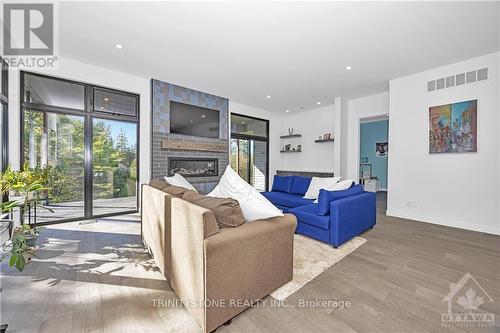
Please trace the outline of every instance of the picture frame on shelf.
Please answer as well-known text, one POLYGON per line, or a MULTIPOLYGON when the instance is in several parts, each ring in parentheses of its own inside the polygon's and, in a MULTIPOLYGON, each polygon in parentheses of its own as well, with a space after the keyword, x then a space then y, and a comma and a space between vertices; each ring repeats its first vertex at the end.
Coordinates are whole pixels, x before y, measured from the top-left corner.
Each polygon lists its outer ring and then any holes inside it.
POLYGON ((302 146, 303 145, 299 144, 297 146, 297 151, 301 151, 302 146))
POLYGON ((285 151, 290 151, 291 147, 291 144, 286 144, 284 148, 285 151))
POLYGON ((325 135, 324 133, 323 140, 329 140, 331 137, 331 133, 326 133, 325 135))

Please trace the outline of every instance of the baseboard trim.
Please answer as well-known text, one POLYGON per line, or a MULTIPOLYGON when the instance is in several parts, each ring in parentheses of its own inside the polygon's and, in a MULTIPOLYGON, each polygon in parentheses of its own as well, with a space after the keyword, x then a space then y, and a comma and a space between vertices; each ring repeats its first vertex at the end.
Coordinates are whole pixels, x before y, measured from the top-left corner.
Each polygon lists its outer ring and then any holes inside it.
POLYGON ((444 226, 485 233, 496 235, 500 235, 500 229, 492 227, 488 227, 480 226, 473 225, 459 221, 454 220, 450 220, 425 216, 398 211, 391 210, 387 210, 386 215, 388 216, 406 219, 422 222, 444 226))

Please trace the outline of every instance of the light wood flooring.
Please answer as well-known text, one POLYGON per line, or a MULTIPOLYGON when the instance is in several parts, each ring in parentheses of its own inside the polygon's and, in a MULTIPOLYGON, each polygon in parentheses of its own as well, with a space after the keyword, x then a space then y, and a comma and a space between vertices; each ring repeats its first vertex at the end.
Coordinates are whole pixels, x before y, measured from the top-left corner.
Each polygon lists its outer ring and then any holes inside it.
MULTIPOLYGON (((217 333, 243 332, 500 332, 500 237, 385 216, 385 194, 378 194, 378 222, 375 228, 363 234, 368 241, 357 250, 323 273, 287 299, 285 307, 277 307, 269 296, 257 307, 249 309, 234 319, 230 325, 219 328, 217 333), (466 272, 470 272, 493 301, 483 295, 481 308, 496 316, 496 327, 476 328, 442 327, 441 314, 446 313, 447 307, 443 299, 449 291, 450 283, 457 283, 466 272), (301 307, 301 301, 313 299, 350 301, 351 306, 345 309, 301 307)), ((23 273, 11 270, 3 262, 0 268, 1 297, 0 322, 9 324, 9 332, 201 332, 183 307, 153 307, 153 299, 176 299, 175 294, 157 270, 140 243, 140 226, 137 216, 123 216, 118 218, 103 219, 91 224, 72 223, 47 227, 40 239, 39 258, 28 265, 23 273)), ((480 290, 473 285, 479 296, 480 290)))

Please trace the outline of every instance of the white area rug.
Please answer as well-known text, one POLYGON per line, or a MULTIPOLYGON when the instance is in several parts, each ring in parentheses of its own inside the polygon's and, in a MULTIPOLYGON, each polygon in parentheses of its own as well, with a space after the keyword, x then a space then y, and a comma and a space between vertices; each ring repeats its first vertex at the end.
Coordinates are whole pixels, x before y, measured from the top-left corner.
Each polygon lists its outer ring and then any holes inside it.
POLYGON ((294 239, 294 251, 293 274, 293 280, 271 293, 271 296, 278 300, 284 300, 314 278, 345 257, 366 242, 366 239, 359 237, 355 237, 342 245, 336 249, 329 245, 302 235, 295 234, 294 239))

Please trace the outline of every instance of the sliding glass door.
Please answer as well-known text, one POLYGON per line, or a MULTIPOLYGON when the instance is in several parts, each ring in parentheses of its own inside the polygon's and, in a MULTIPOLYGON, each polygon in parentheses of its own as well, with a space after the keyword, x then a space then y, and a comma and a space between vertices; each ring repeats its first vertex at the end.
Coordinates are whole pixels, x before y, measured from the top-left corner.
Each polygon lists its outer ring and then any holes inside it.
POLYGON ((22 105, 22 161, 32 168, 42 168, 47 170, 49 177, 49 190, 41 204, 51 210, 38 210, 37 223, 71 221, 131 212, 137 211, 138 139, 138 96, 85 84, 23 72, 21 77, 24 97, 22 105))
POLYGON ((93 211, 94 215, 108 214, 119 212, 126 210, 132 210, 136 208, 137 186, 137 124, 133 123, 113 120, 93 118, 93 165, 93 211))
POLYGON ((260 191, 266 191, 268 186, 268 121, 266 120, 234 114, 231 117, 230 166, 246 181, 260 191))
POLYGON ((68 115, 49 112, 43 112, 27 109, 24 113, 24 123, 23 140, 24 144, 23 157, 24 162, 31 168, 49 168, 49 185, 51 193, 47 193, 47 197, 41 204, 52 210, 39 210, 36 222, 48 222, 54 220, 84 218, 84 191, 85 187, 84 180, 85 161, 84 138, 84 124, 85 118, 82 116, 68 115))

